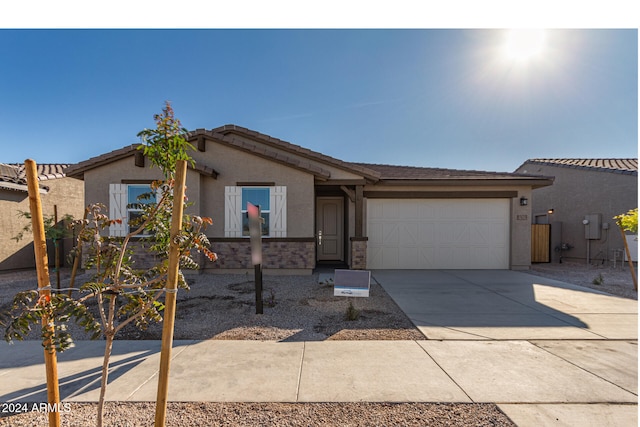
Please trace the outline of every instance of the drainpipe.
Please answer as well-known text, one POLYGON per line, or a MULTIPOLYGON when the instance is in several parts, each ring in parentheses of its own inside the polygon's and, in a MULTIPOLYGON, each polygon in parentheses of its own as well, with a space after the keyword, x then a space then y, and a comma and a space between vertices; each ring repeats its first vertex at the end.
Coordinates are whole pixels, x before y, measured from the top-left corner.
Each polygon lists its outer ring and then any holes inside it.
POLYGON ((586 217, 582 222, 585 227, 586 247, 586 261, 589 266, 590 262, 590 240, 587 233, 586 226, 587 228, 590 222, 586 217))

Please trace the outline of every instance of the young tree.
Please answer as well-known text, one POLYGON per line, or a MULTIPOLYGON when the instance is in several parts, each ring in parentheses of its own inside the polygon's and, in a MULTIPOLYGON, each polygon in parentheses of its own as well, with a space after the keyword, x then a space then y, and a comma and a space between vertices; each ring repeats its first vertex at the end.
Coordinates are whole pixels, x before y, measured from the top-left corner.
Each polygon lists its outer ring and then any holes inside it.
MULTIPOLYGON (((168 254, 171 241, 170 230, 172 208, 174 203, 186 204, 186 200, 173 200, 173 190, 176 165, 177 160, 193 161, 187 152, 193 148, 184 137, 186 132, 175 117, 173 110, 167 101, 162 113, 154 116, 157 127, 152 130, 146 129, 139 133, 142 141, 141 149, 153 165, 162 171, 164 179, 151 184, 151 193, 140 196, 142 214, 132 226, 133 230, 123 238, 111 238, 103 231, 111 225, 123 221, 119 218, 110 218, 103 212, 105 206, 98 204, 89 205, 85 219, 76 221, 78 228, 78 248, 84 246, 87 251, 86 267, 95 270, 90 280, 78 288, 82 296, 74 298, 66 294, 56 293, 45 301, 34 290, 17 294, 6 324, 5 337, 7 341, 24 339, 31 329, 31 325, 46 315, 56 320, 51 333, 43 330, 43 343, 48 342, 58 351, 64 351, 72 345, 72 338, 65 327, 72 318, 87 331, 93 334, 92 339, 104 336, 105 343, 100 396, 98 404, 97 425, 102 427, 105 392, 108 381, 109 361, 115 335, 130 322, 143 329, 152 321, 161 321, 164 306, 160 299, 164 295, 168 268, 168 254), (130 247, 131 241, 144 231, 148 236, 149 248, 155 255, 158 263, 146 270, 134 269, 134 250, 130 247), (98 321, 94 318, 87 306, 88 301, 97 301, 98 321), (155 202, 149 202, 157 193, 161 194, 155 202)), ((193 258, 194 252, 202 253, 212 262, 218 257, 209 249, 210 244, 203 230, 213 221, 205 217, 183 215, 181 233, 173 239, 179 246, 179 268, 198 268, 198 264, 193 258)), ((188 289, 185 278, 179 270, 178 287, 188 289)))

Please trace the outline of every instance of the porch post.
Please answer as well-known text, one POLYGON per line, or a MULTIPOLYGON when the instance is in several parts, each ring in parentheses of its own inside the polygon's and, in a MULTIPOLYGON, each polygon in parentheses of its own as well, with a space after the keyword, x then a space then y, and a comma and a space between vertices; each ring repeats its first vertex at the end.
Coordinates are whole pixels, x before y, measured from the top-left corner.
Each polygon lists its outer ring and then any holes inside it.
POLYGON ((363 223, 364 219, 363 198, 363 185, 355 185, 355 224, 354 237, 363 237, 363 223))
POLYGON ((364 208, 363 185, 355 185, 355 225, 354 236, 350 238, 351 262, 350 268, 356 270, 366 269, 367 237, 364 237, 364 208))

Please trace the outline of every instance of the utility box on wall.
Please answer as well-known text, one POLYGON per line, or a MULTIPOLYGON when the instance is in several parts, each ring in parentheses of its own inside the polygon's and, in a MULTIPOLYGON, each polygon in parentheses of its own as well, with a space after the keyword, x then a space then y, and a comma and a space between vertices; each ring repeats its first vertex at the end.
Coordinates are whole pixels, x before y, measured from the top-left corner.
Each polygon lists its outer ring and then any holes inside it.
POLYGON ((583 223, 585 226, 585 239, 592 240, 598 240, 601 238, 602 218, 602 214, 589 214, 584 217, 583 223))

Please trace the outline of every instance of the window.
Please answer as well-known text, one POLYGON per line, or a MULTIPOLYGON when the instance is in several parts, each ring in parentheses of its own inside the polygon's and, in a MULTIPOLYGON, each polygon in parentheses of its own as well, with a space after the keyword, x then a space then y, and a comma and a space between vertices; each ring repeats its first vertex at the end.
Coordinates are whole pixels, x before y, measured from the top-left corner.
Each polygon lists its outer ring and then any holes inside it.
MULTIPOLYGON (((122 237, 130 232, 135 230, 135 225, 130 227, 130 223, 141 216, 145 204, 156 203, 157 199, 156 195, 151 189, 149 184, 110 184, 109 189, 109 217, 112 219, 121 219, 123 223, 110 225, 109 235, 122 237)), ((148 236, 148 233, 143 232, 138 236, 148 236)))
POLYGON ((270 201, 270 187, 264 187, 252 188, 250 187, 241 187, 242 236, 249 236, 249 223, 247 211, 247 203, 250 203, 261 208, 260 209, 261 217, 263 218, 262 231, 262 236, 269 236, 270 201))
MULTIPOLYGON (((140 219, 143 213, 144 206, 149 204, 156 203, 156 194, 151 189, 149 185, 128 185, 127 191, 128 195, 127 200, 127 215, 128 233, 135 231, 141 223, 140 219)), ((146 230, 141 233, 137 236, 147 236, 151 234, 146 230)))
POLYGON ((227 186, 225 190, 225 237, 249 237, 247 209, 247 201, 261 207, 261 215, 264 220, 262 231, 263 236, 274 237, 286 237, 286 187, 282 186, 249 187, 227 186))

